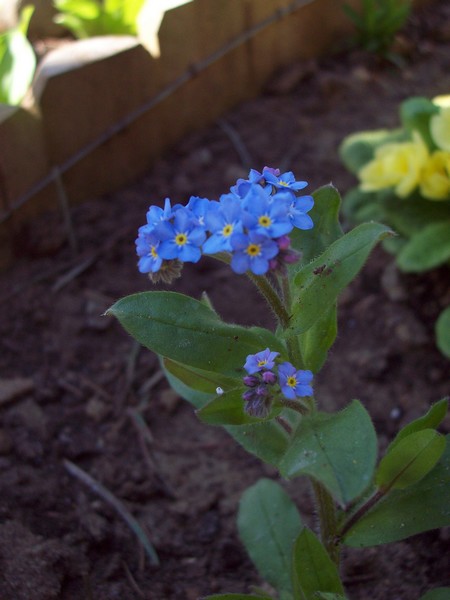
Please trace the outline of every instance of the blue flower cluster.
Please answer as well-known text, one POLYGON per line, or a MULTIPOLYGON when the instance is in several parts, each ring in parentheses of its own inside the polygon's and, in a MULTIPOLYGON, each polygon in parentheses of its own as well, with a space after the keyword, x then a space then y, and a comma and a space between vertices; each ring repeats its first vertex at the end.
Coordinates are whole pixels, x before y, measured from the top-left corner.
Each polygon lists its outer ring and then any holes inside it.
POLYGON ((310 370, 297 370, 290 362, 285 362, 276 366, 276 359, 279 353, 267 349, 247 357, 244 367, 248 374, 243 378, 243 382, 249 389, 242 394, 245 402, 244 409, 249 415, 264 418, 270 411, 272 401, 280 391, 283 396, 289 400, 294 400, 299 397, 311 396, 313 392, 311 385, 313 375, 310 370))
POLYGON ((185 206, 179 204, 171 206, 170 200, 166 199, 164 208, 151 206, 147 213, 147 223, 139 228, 136 244, 136 250, 139 257, 138 266, 140 272, 154 274, 170 267, 171 262, 197 262, 203 254, 230 253, 232 270, 240 274, 250 271, 256 275, 263 275, 269 271, 282 268, 284 264, 295 262, 300 256, 290 248, 289 233, 295 228, 306 230, 313 227, 313 222, 308 214, 314 203, 312 196, 296 196, 298 192, 308 185, 303 181, 296 181, 292 172, 280 173, 279 169, 264 167, 261 173, 252 169, 247 179, 239 179, 233 187, 217 201, 193 196, 185 206))

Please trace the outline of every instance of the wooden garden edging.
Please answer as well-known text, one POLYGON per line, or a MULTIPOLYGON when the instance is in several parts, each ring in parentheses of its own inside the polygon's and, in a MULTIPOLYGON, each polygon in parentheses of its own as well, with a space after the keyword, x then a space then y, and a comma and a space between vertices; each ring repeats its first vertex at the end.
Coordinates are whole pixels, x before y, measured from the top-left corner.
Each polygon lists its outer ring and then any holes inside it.
MULTIPOLYGON (((148 170, 153 161, 189 132, 210 123, 239 102, 257 95, 273 73, 292 62, 321 55, 351 30, 351 24, 342 9, 343 0, 194 0, 165 13, 159 33, 160 57, 155 59, 135 38, 126 36, 100 37, 70 43, 50 52, 40 63, 32 88, 32 97, 21 107, 0 106, 0 267, 9 263, 13 256, 11 243, 22 222, 45 209, 59 207, 58 190, 62 183, 69 202, 73 203, 114 190, 148 170)), ((346 2, 358 6, 358 0, 346 2)))

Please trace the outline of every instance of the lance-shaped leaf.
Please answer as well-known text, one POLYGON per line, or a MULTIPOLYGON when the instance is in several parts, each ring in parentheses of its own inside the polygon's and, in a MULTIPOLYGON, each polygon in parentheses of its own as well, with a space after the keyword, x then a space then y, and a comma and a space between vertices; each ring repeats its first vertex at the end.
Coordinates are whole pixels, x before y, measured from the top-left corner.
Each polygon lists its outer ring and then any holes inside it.
POLYGON ((389 446, 389 450, 391 450, 403 439, 413 433, 427 429, 434 429, 438 427, 446 416, 448 408, 448 398, 444 398, 431 406, 431 407, 425 415, 409 423, 401 429, 389 446))
POLYGON ((187 296, 173 292, 154 291, 135 294, 124 298, 115 303, 106 313, 114 315, 122 325, 136 340, 156 353, 183 364, 233 377, 237 376, 245 362, 247 355, 255 353, 266 348, 270 339, 270 349, 284 353, 284 348, 270 331, 257 328, 248 328, 224 323, 215 313, 201 302, 187 296))
POLYGON ((377 486, 382 490, 403 489, 412 485, 424 477, 436 464, 445 450, 445 438, 433 429, 423 429, 423 430, 412 433, 399 441, 393 448, 389 449, 379 464, 375 478, 377 486))
POLYGON ((356 522, 343 539, 344 544, 354 547, 373 546, 398 541, 429 530, 450 525, 450 515, 448 501, 450 494, 450 446, 448 442, 446 449, 440 460, 430 472, 416 484, 401 490, 393 490, 367 513, 356 522))
POLYGON ((450 358, 450 305, 439 315, 435 326, 436 336, 436 342, 438 347, 443 354, 450 358))
POLYGON ((202 392, 215 395, 218 387, 224 390, 231 390, 242 384, 242 377, 238 377, 234 378, 210 371, 207 371, 179 363, 167 358, 163 358, 162 362, 166 370, 191 388, 202 392))
POLYGON ((290 326, 291 333, 300 334, 305 332, 333 306, 339 294, 356 276, 365 262, 374 246, 381 240, 392 233, 389 228, 377 223, 367 223, 359 226, 337 240, 320 256, 304 267, 294 276, 293 297, 293 313, 290 326))
POLYGON ((290 574, 294 541, 303 527, 301 518, 296 507, 281 486, 269 479, 261 479, 246 491, 241 498, 238 515, 238 526, 239 534, 246 548, 249 555, 262 576, 266 580, 279 591, 292 592, 292 587, 290 574))
POLYGON ((294 596, 296 600, 314 600, 319 597, 317 592, 325 592, 333 594, 343 594, 344 590, 341 582, 336 564, 332 560, 323 545, 313 533, 309 529, 304 528, 299 535, 294 546, 292 576, 294 592, 294 596))
MULTIPOLYGON (((263 421, 256 424, 236 425, 224 425, 224 429, 241 445, 250 453, 256 456, 266 463, 277 466, 285 452, 288 444, 289 437, 284 428, 275 421, 263 421)), ((172 372, 165 368, 166 364, 174 365, 165 360, 162 363, 167 378, 171 386, 179 395, 187 400, 197 408, 201 408, 207 404, 216 396, 215 392, 211 393, 200 391, 193 388, 176 377, 172 372)))
POLYGON ((441 587, 430 590, 421 597, 420 600, 449 600, 450 596, 450 587, 441 587))
MULTIPOLYGON (((331 184, 322 187, 313 192, 314 205, 309 213, 314 223, 314 227, 309 230, 304 230, 294 229, 290 234, 291 242, 293 248, 302 253, 302 262, 306 263, 322 253, 330 244, 343 235, 341 227, 339 223, 339 215, 341 200, 338 190, 331 184)), ((292 273, 299 269, 294 265, 288 270, 292 273)))
POLYGON ((436 267, 450 260, 450 221, 433 223, 423 227, 421 231, 415 234, 403 248, 398 255, 397 260, 398 265, 403 271, 408 272, 419 273, 436 267))
POLYGON ((317 374, 322 367, 326 359, 329 349, 335 341, 337 333, 337 309, 336 304, 329 308, 325 314, 315 322, 313 326, 304 333, 299 336, 299 340, 304 368, 308 369, 317 374))
POLYGON ((209 596, 202 598, 202 600, 273 600, 272 596, 265 595, 243 594, 227 593, 229 594, 220 594, 209 596))
POLYGON ((346 600, 348 599, 344 596, 340 594, 329 593, 325 592, 318 592, 316 596, 318 599, 325 600, 346 600))
MULTIPOLYGON (((261 419, 251 416, 244 411, 244 401, 242 396, 244 389, 242 385, 237 389, 233 389, 218 396, 197 412, 197 416, 204 422, 213 425, 235 425, 254 424, 261 423, 261 419)), ((274 418, 281 412, 283 407, 281 406, 272 409, 265 419, 269 420, 274 418)))
POLYGON ((347 408, 336 414, 317 413, 303 417, 280 464, 280 473, 289 478, 302 475, 308 475, 322 483, 339 503, 346 504, 361 495, 371 482, 375 466, 377 451, 377 440, 370 416, 359 401, 354 400, 347 408))

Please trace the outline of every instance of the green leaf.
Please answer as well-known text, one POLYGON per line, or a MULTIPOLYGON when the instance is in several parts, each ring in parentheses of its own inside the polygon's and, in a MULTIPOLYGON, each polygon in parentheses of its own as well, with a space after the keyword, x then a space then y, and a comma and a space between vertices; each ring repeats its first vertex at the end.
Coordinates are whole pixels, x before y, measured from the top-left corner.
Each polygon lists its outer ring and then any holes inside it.
POLYGON ((158 354, 183 364, 237 378, 242 371, 247 355, 253 354, 266 348, 270 339, 270 349, 285 354, 284 348, 279 341, 271 332, 257 328, 248 328, 224 323, 216 314, 201 302, 187 296, 173 292, 154 291, 135 294, 124 298, 115 303, 106 313, 115 316, 127 332, 142 344, 158 354))
POLYGON ((231 390, 242 384, 242 377, 233 378, 225 376, 221 374, 196 368, 173 361, 167 358, 163 358, 162 361, 165 369, 191 388, 195 390, 215 395, 218 387, 226 391, 231 390))
POLYGON ((11 29, 0 35, 0 103, 12 105, 19 105, 28 90, 33 78, 36 66, 36 59, 34 51, 26 36, 29 23, 34 10, 34 6, 26 6, 21 12, 20 17, 20 21, 16 28, 11 29))
POLYGON ((431 406, 431 407, 425 415, 409 423, 403 428, 399 432, 395 438, 391 443, 388 450, 391 450, 403 439, 413 433, 427 429, 433 429, 437 428, 446 416, 448 408, 448 398, 444 398, 431 406))
POLYGON ((364 264, 374 246, 381 240, 392 233, 386 226, 376 223, 367 223, 359 226, 337 240, 320 256, 304 267, 297 273, 294 279, 293 298, 293 315, 289 329, 296 334, 304 333, 334 305, 340 292, 352 281, 364 264))
POLYGON ((289 439, 287 432, 275 421, 264 421, 259 423, 239 426, 224 426, 225 429, 243 448, 263 461, 277 467, 286 450, 289 439))
POLYGON ((389 449, 381 461, 378 467, 375 480, 378 487, 382 490, 403 489, 416 483, 421 479, 435 466, 445 449, 445 438, 432 429, 424 429, 410 434, 399 441, 393 448, 389 449))
POLYGON ((336 564, 332 560, 324 547, 314 534, 309 529, 304 528, 300 533, 294 545, 292 577, 293 581, 294 593, 296 600, 314 600, 318 597, 317 592, 328 592, 332 594, 343 594, 344 590, 341 582, 336 564))
POLYGON ((383 221, 387 223, 400 234, 408 238, 421 232, 426 227, 434 223, 437 224, 450 221, 450 202, 425 200, 421 195, 416 192, 406 199, 399 199, 391 191, 379 196, 379 200, 382 206, 384 216, 383 221))
POLYGON ((327 600, 347 600, 346 597, 340 594, 329 593, 323 592, 319 592, 315 595, 318 599, 327 600))
POLYGON ((353 188, 345 195, 343 205, 343 214, 353 223, 361 223, 374 220, 377 221, 383 221, 384 214, 382 205, 379 203, 380 194, 387 192, 384 190, 380 192, 362 192, 359 187, 353 188))
POLYGON ((418 273, 434 268, 450 260, 450 221, 434 223, 425 226, 420 232, 416 233, 404 247, 398 255, 397 262, 402 271, 418 273))
POLYGON ((391 130, 383 129, 382 130, 362 131, 347 136, 341 144, 338 151, 341 159, 347 169, 354 174, 357 174, 362 167, 368 162, 373 159, 376 148, 387 143, 399 142, 404 140, 408 137, 402 129, 391 130))
POLYGON ((202 600, 272 600, 272 597, 267 595, 242 594, 227 593, 229 594, 221 594, 209 596, 202 598, 202 600))
POLYGON ((435 328, 436 336, 436 342, 439 349, 444 355, 450 358, 450 306, 448 306, 439 316, 436 322, 435 328))
POLYGON ((345 504, 357 498, 370 485, 375 467, 377 448, 377 440, 370 416, 359 401, 354 400, 347 408, 336 414, 316 413, 303 417, 279 466, 282 475, 289 478, 307 474, 322 483, 339 503, 345 504))
POLYGON ((337 307, 335 305, 329 308, 328 312, 318 319, 310 329, 299 336, 299 341, 305 369, 309 369, 316 375, 322 367, 326 359, 329 349, 335 341, 337 333, 337 307))
MULTIPOLYGON (((178 393, 183 398, 192 404, 195 408, 200 408, 210 402, 215 395, 215 392, 213 393, 204 392, 196 390, 177 377, 166 367, 165 362, 161 359, 161 364, 167 379, 172 389, 178 393)), ((176 363, 169 363, 170 368, 172 364, 178 364, 176 363)))
POLYGON ((429 123, 431 116, 439 112, 439 108, 429 99, 422 97, 415 97, 405 100, 400 106, 400 115, 404 127, 411 132, 415 130, 418 131, 431 151, 436 148, 430 134, 429 123))
POLYGON ((440 460, 436 465, 424 478, 414 485, 405 489, 392 491, 359 520, 349 531, 343 540, 346 545, 354 547, 366 547, 398 541, 429 530, 450 525, 450 513, 448 503, 450 495, 450 444, 447 443, 446 449, 440 460))
MULTIPOLYGON (((248 415, 244 410, 244 401, 242 397, 244 389, 242 385, 237 389, 234 389, 221 395, 217 396, 205 406, 198 411, 197 415, 202 421, 211 425, 240 425, 256 423, 261 423, 261 419, 248 415)), ((282 406, 271 410, 269 414, 265 420, 269 420, 274 418, 282 411, 282 406)))
POLYGON ((280 485, 270 479, 261 479, 251 487, 247 489, 241 498, 237 521, 239 534, 252 560, 263 578, 279 591, 293 591, 290 576, 293 544, 303 526, 297 508, 280 485))
MULTIPOLYGON (((312 195, 314 199, 314 205, 309 213, 314 223, 314 227, 310 230, 304 230, 294 229, 290 235, 292 247, 301 253, 303 263, 308 262, 319 255, 333 242, 343 234, 339 221, 339 215, 341 200, 339 193, 335 187, 330 184, 322 187, 315 191, 312 195)), ((290 274, 298 270, 298 265, 293 265, 290 269, 290 274)))
POLYGON ((425 593, 419 600, 450 600, 450 587, 440 587, 431 590, 425 593))

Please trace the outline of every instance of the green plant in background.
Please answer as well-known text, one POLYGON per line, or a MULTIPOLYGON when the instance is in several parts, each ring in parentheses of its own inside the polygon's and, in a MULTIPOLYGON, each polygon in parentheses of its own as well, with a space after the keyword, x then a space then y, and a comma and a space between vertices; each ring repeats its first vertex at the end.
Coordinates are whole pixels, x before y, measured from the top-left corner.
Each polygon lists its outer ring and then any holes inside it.
MULTIPOLYGON (((375 219, 390 225, 399 235, 383 242, 384 248, 396 255, 396 263, 401 270, 408 273, 421 273, 448 263, 450 259, 450 96, 441 96, 432 100, 418 97, 405 100, 400 107, 401 127, 397 129, 361 132, 348 136, 340 146, 340 155, 347 168, 359 178, 360 184, 345 195, 343 206, 344 214, 354 223, 362 223, 369 219, 375 219)), ((450 357, 450 305, 442 313, 436 322, 436 333, 437 345, 444 354, 450 357)))
POLYGON ((357 46, 374 53, 392 60, 398 62, 396 55, 390 51, 396 35, 398 31, 402 28, 409 16, 411 11, 411 0, 362 0, 361 8, 358 12, 349 5, 344 5, 343 9, 353 22, 356 29, 356 34, 353 41, 357 46))
MULTIPOLYGON (((320 371, 337 334, 337 297, 359 272, 375 245, 393 234, 387 226, 373 222, 361 224, 344 234, 339 223, 340 197, 334 186, 324 186, 309 196, 298 195, 307 182, 297 181, 293 174, 266 167, 260 172, 253 170, 216 201, 192 196, 186 205, 151 206, 136 239, 139 270, 155 282, 169 283, 180 275, 184 262, 198 262, 205 253, 228 264, 236 274, 246 274, 259 290, 278 321, 275 332, 259 327, 245 327, 223 322, 206 295, 199 300, 171 291, 149 291, 122 298, 107 311, 139 342, 159 355, 161 364, 173 389, 194 405, 202 422, 222 427, 249 452, 275 467, 284 478, 305 477, 315 498, 320 527, 316 532, 306 526, 297 507, 278 483, 264 478, 245 491, 239 507, 238 527, 241 538, 260 573, 275 590, 271 593, 209 595, 209 600, 277 599, 282 600, 341 600, 347 597, 339 572, 341 546, 366 547, 401 540, 424 531, 450 524, 447 500, 450 489, 450 450, 445 437, 436 431, 448 411, 446 398, 433 405, 426 415, 406 425, 393 440, 381 460, 377 462, 377 437, 369 414, 360 401, 354 400, 337 413, 324 412, 313 394, 313 377, 320 371)), ((440 600, 450 589, 440 588, 427 593, 421 600, 440 600)))
POLYGON ((146 0, 54 0, 54 6, 60 12, 54 17, 54 21, 71 31, 76 38, 83 38, 105 35, 137 35, 137 18, 146 0))
POLYGON ((36 58, 33 48, 27 38, 27 32, 30 20, 34 10, 33 6, 26 6, 21 11, 18 25, 0 35, 0 103, 11 105, 19 105, 29 88, 35 72, 36 66, 36 58))

